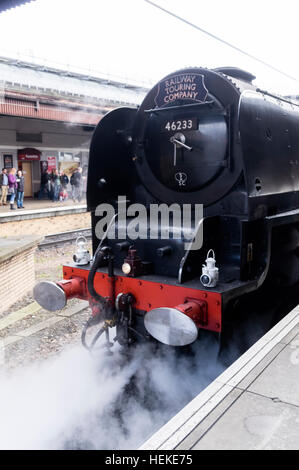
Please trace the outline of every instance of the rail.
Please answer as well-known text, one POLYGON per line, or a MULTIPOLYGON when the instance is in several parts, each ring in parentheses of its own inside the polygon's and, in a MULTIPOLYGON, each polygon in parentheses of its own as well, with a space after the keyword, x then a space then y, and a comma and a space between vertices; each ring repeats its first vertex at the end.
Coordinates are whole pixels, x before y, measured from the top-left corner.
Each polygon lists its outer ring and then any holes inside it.
POLYGON ((84 229, 79 229, 71 231, 62 232, 46 236, 45 237, 43 241, 44 242, 39 243, 38 247, 40 250, 49 248, 60 245, 64 243, 68 243, 73 242, 77 239, 78 236, 82 236, 82 235, 86 238, 91 238, 91 229, 87 228, 82 228, 84 229))

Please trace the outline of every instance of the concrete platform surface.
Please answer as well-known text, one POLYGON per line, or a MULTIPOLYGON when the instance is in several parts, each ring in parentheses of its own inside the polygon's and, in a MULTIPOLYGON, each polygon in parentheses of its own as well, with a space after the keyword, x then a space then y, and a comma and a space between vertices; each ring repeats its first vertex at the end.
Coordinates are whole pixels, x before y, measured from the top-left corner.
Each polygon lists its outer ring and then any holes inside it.
POLYGON ((256 449, 287 450, 299 450, 299 305, 264 336, 202 392, 147 441, 140 449, 161 450, 230 450, 252 450, 256 449))
POLYGON ((87 208, 85 200, 80 203, 75 203, 71 200, 64 202, 53 202, 50 200, 37 200, 29 199, 24 201, 24 205, 25 209, 17 209, 15 204, 15 210, 10 210, 10 205, 8 204, 5 206, 0 206, 0 222, 9 222, 14 221, 48 217, 59 215, 70 214, 85 212, 87 208))

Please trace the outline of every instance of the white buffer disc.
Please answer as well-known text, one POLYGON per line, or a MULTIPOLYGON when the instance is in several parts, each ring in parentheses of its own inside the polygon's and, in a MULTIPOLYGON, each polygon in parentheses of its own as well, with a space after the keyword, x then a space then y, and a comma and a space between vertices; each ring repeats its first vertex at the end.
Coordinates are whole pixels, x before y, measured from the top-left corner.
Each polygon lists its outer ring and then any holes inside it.
POLYGON ((62 288, 55 283, 50 281, 44 281, 39 283, 33 288, 33 294, 35 301, 45 309, 51 311, 55 311, 60 310, 65 307, 67 302, 66 295, 62 288))
POLYGON ((144 319, 144 325, 149 334, 162 343, 171 346, 185 346, 193 343, 198 338, 198 328, 191 318, 175 308, 160 308, 154 309, 146 313, 144 319))

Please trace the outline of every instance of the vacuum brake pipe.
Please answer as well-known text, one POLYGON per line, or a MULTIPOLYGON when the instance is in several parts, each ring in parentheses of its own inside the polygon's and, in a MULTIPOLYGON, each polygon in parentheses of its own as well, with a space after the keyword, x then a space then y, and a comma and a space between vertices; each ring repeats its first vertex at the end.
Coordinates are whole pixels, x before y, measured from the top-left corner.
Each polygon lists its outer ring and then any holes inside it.
MULTIPOLYGON (((99 294, 96 290, 94 286, 94 279, 98 268, 102 263, 105 257, 108 257, 108 274, 112 281, 111 301, 113 302, 114 296, 114 284, 113 261, 113 257, 109 256, 108 252, 109 248, 105 247, 100 250, 96 250, 91 268, 89 272, 87 283, 88 291, 94 300, 99 303, 104 311, 106 311, 106 316, 110 317, 113 313, 114 309, 110 302, 99 294)), ((107 325, 102 326, 95 336, 92 341, 91 346, 88 346, 86 342, 86 334, 88 329, 98 323, 102 318, 98 315, 92 315, 87 321, 84 326, 82 332, 81 336, 81 340, 82 344, 86 349, 91 350, 99 338, 104 332, 107 333, 107 325)), ((109 336, 106 335, 107 343, 109 343, 109 336)))

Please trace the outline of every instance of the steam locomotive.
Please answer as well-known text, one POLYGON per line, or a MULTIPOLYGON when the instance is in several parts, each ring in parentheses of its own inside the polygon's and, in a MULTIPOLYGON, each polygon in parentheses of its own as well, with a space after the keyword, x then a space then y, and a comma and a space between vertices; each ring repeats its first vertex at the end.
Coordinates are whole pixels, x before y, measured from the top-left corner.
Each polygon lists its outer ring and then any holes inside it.
POLYGON ((151 339, 173 346, 186 346, 197 340, 201 331, 208 330, 221 336, 236 300, 261 292, 266 285, 272 289, 292 289, 298 292, 299 266, 299 103, 259 89, 253 84, 254 76, 238 68, 229 67, 217 69, 189 68, 180 70, 165 77, 150 90, 141 105, 135 109, 125 107, 113 110, 98 123, 91 141, 87 191, 88 209, 91 213, 93 257, 75 256, 74 263, 63 267, 63 280, 57 283, 41 282, 34 289, 34 297, 45 309, 60 310, 71 296, 89 300, 92 311, 82 334, 83 344, 91 349, 103 334, 108 350, 112 344, 109 337, 110 327, 116 327, 116 340, 123 346, 151 339), (86 344, 86 330, 99 322, 99 330, 91 343, 86 344), (153 219, 149 211, 154 206, 162 213, 168 207, 170 217, 153 219), (189 210, 191 223, 188 235, 182 222, 184 210, 189 210), (196 216, 197 207, 202 207, 201 217, 196 216), (123 218, 123 207, 131 207, 123 218), (136 232, 137 227, 140 236, 127 236, 136 232))

